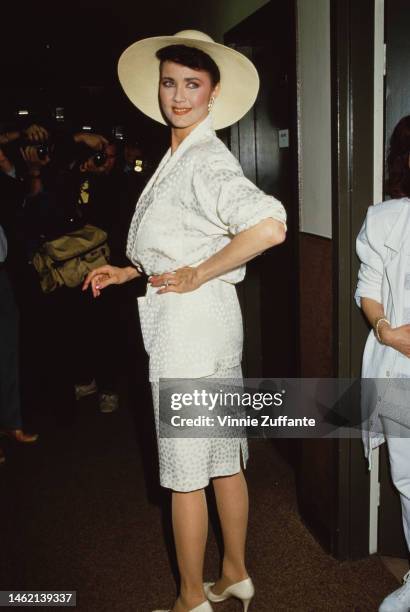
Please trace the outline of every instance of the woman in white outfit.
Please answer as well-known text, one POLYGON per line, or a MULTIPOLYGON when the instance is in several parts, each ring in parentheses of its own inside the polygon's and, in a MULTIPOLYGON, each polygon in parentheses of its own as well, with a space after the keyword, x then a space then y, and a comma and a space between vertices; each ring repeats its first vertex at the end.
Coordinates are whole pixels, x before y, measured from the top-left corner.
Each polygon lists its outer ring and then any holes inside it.
MULTIPOLYGON (((357 240, 357 252, 361 261, 358 284, 355 297, 373 328, 369 335, 364 352, 362 374, 363 378, 374 379, 365 389, 364 409, 369 416, 365 436, 365 450, 371 468, 371 451, 386 439, 388 446, 392 480, 400 494, 405 538, 410 551, 410 337, 410 116, 406 116, 398 123, 392 135, 388 159, 389 193, 392 199, 369 208, 366 218, 357 240)), ((410 572, 408 572, 401 587, 385 598, 380 607, 379 612, 408 612, 410 608, 410 572)))
POLYGON ((150 374, 157 431, 161 485, 172 489, 172 519, 181 583, 180 593, 172 612, 207 612, 212 610, 211 603, 235 596, 243 601, 245 612, 255 591, 245 565, 245 546, 248 511, 247 487, 241 467, 241 454, 244 468, 248 458, 247 440, 241 439, 188 439, 159 437, 159 378, 241 378, 242 321, 235 285, 244 278, 246 262, 285 239, 286 215, 280 202, 262 192, 245 177, 238 162, 213 131, 234 124, 251 108, 256 98, 259 82, 256 69, 245 56, 212 40, 200 31, 183 31, 174 36, 149 38, 135 43, 124 52, 119 61, 119 77, 126 94, 137 107, 152 118, 171 127, 171 146, 139 199, 129 233, 127 254, 133 265, 123 269, 108 266, 95 270, 87 277, 84 288, 90 284, 96 298, 107 285, 123 283, 144 273, 150 278, 146 296, 138 300, 144 343, 150 359, 150 374), (203 564, 207 535, 208 517, 204 487, 213 482, 224 541, 223 573, 216 583, 202 583, 203 564))

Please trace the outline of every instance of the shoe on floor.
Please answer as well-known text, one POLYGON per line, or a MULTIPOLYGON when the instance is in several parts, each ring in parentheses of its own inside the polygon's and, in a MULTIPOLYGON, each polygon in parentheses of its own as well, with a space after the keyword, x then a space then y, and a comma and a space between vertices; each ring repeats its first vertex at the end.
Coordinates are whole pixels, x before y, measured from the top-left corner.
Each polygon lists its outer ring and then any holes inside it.
POLYGON ((243 612, 247 612, 247 611, 255 593, 255 589, 252 581, 250 577, 247 577, 246 579, 230 585, 222 593, 218 594, 214 593, 210 588, 216 583, 210 582, 205 582, 203 585, 205 594, 211 602, 221 602, 232 597, 234 597, 242 601, 243 607, 243 612))
POLYGON ((97 390, 97 385, 95 379, 93 379, 90 384, 86 385, 80 384, 82 385, 76 385, 74 386, 75 392, 75 396, 76 400, 79 400, 90 395, 97 393, 98 389, 97 390))
POLYGON ((36 442, 38 438, 38 434, 30 434, 26 433, 21 429, 11 429, 9 430, 3 430, 1 433, 6 436, 15 441, 22 443, 31 443, 36 442))
POLYGON ((403 579, 403 585, 385 598, 379 608, 379 612, 409 612, 410 608, 410 571, 408 571, 403 579))
POLYGON ((119 406, 119 398, 118 394, 112 393, 101 393, 99 396, 99 408, 102 413, 109 413, 113 412, 117 410, 119 406))

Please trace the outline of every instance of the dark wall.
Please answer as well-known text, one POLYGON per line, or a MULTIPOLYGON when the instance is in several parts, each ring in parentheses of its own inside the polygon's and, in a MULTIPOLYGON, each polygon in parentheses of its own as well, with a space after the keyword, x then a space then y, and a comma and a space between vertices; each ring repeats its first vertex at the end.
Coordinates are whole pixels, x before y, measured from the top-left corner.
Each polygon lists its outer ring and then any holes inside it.
POLYGON ((40 2, 3 3, 1 19, 2 26, 0 63, 3 83, 14 84, 19 87, 26 83, 43 85, 51 83, 100 84, 110 84, 115 77, 116 62, 121 52, 130 44, 140 38, 174 33, 185 28, 197 28, 203 20, 202 13, 206 6, 194 11, 191 2, 179 3, 177 11, 175 5, 165 0, 141 3, 130 0, 118 0, 111 2, 100 0, 75 1, 59 3, 49 0, 40 2))
POLYGON ((55 106, 64 106, 67 120, 70 124, 90 124, 99 131, 121 122, 131 126, 161 154, 167 145, 167 130, 147 119, 129 102, 119 85, 116 71, 117 61, 122 51, 134 41, 144 37, 174 33, 181 29, 199 27, 203 20, 202 9, 194 11, 190 2, 185 7, 179 3, 176 11, 175 5, 165 0, 141 3, 130 0, 119 0, 108 2, 94 0, 65 2, 4 2, 1 11, 0 63, 1 85, 0 108, 0 126, 14 121, 14 113, 18 107, 28 107, 33 120, 50 121, 55 106))
POLYGON ((410 13, 409 1, 404 0, 386 0, 385 39, 387 44, 386 49, 386 140, 387 144, 396 123, 404 116, 410 114, 410 39, 409 35, 410 13))

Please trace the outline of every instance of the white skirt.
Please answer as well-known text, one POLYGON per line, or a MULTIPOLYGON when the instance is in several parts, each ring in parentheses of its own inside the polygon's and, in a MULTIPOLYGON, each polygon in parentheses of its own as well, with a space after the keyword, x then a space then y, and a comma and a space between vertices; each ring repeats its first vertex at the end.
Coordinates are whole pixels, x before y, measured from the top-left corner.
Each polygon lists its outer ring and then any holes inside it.
MULTIPOLYGON (((180 492, 188 492, 203 488, 208 485, 211 478, 239 473, 241 469, 241 462, 240 457, 242 452, 243 467, 246 468, 247 461, 249 456, 247 440, 243 438, 165 438, 159 437, 159 382, 151 382, 158 448, 160 479, 161 486, 180 492)), ((228 378, 234 380, 242 380, 241 365, 229 368, 220 369, 208 378, 228 378)))

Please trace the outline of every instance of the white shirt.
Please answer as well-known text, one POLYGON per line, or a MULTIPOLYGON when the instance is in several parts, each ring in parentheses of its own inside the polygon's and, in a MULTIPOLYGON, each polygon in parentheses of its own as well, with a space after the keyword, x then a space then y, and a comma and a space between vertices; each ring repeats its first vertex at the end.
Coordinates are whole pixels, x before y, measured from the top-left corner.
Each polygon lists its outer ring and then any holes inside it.
MULTIPOLYGON (((405 318, 408 300, 406 286, 406 277, 410 270, 410 198, 402 198, 391 200, 369 207, 365 221, 358 236, 356 246, 358 255, 361 262, 355 299, 359 307, 362 297, 370 298, 383 305, 386 317, 391 323, 392 327, 398 327, 407 322, 405 318)), ((369 414, 368 435, 364 436, 366 454, 369 455, 371 449, 383 442, 384 438, 379 420, 379 414, 385 415, 390 411, 394 417, 391 407, 398 399, 405 400, 405 407, 410 405, 407 392, 396 394, 397 379, 410 376, 410 360, 403 359, 398 351, 377 341, 374 331, 370 330, 363 354, 362 377, 373 380, 374 384, 366 383, 362 395, 362 407, 365 419, 369 414)), ((406 413, 410 422, 410 409, 406 413)))

